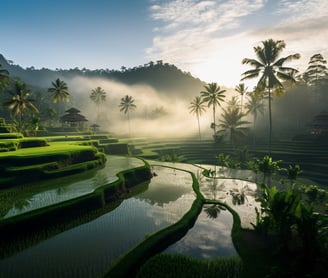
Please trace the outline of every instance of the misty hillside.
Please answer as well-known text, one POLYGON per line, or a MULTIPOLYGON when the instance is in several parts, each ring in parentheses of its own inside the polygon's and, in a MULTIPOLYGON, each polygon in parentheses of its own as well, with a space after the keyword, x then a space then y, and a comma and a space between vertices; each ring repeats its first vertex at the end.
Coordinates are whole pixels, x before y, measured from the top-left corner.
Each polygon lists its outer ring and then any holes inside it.
POLYGON ((75 69, 61 69, 51 70, 46 68, 36 69, 34 67, 24 68, 15 64, 0 54, 0 63, 4 69, 8 70, 11 78, 19 78, 29 85, 44 88, 48 88, 55 79, 59 78, 65 81, 78 77, 96 78, 100 78, 118 82, 128 85, 149 85, 159 92, 165 92, 165 94, 179 96, 183 97, 201 91, 203 88, 204 82, 190 75, 190 73, 183 72, 175 66, 161 61, 151 62, 142 66, 131 68, 127 68, 123 67, 119 70, 100 69, 94 70, 74 68, 75 69))

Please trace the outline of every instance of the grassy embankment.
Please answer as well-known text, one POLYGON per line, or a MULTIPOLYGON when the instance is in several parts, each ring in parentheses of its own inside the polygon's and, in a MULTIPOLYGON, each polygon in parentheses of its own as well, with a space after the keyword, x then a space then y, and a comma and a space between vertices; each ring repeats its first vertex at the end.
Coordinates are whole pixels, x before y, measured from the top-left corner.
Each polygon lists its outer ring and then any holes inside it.
MULTIPOLYGON (((99 151, 95 146, 106 147, 113 143, 112 147, 115 153, 123 150, 122 154, 126 154, 127 144, 121 144, 115 149, 117 140, 105 138, 86 138, 82 136, 42 138, 24 138, 19 134, 0 135, 0 145, 3 149, 0 153, 0 168, 1 174, 0 187, 11 187, 15 190, 14 194, 18 194, 20 185, 45 179, 62 177, 78 173, 82 174, 91 169, 95 169, 103 166, 106 160, 105 154, 99 151)), ((118 180, 109 184, 105 184, 91 193, 62 202, 57 203, 0 221, 0 241, 1 249, 7 254, 17 253, 17 248, 12 248, 11 244, 7 244, 16 239, 20 242, 25 242, 20 248, 24 248, 45 238, 50 234, 55 234, 81 222, 81 215, 90 215, 86 219, 98 216, 115 207, 116 199, 129 188, 151 179, 150 166, 145 162, 144 166, 123 171, 117 174, 118 180), (40 231, 47 231, 35 239, 34 234, 40 231), (24 239, 20 240, 23 235, 24 239)), ((1 211, 5 210, 6 204, 2 203, 1 211)))

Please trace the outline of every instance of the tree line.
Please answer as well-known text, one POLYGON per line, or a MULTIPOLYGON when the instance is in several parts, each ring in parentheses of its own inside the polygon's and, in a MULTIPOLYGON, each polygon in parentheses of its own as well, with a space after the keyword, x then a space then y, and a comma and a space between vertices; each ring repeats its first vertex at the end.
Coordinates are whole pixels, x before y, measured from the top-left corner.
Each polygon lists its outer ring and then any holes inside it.
POLYGON ((321 54, 315 54, 310 59, 309 65, 304 73, 299 73, 296 69, 284 65, 288 62, 300 58, 300 53, 292 54, 281 58, 281 54, 286 45, 283 40, 276 40, 270 39, 262 41, 261 45, 254 47, 255 55, 257 59, 249 58, 244 58, 241 63, 252 67, 242 74, 241 81, 258 78, 257 84, 251 93, 243 82, 235 87, 235 91, 239 93, 240 97, 240 104, 235 97, 226 102, 227 107, 222 109, 222 104, 225 100, 225 91, 215 82, 205 85, 199 96, 196 96, 189 106, 190 112, 197 116, 199 139, 201 139, 200 124, 199 118, 208 108, 212 107, 213 111, 213 121, 211 124, 214 140, 219 141, 228 135, 230 143, 236 144, 238 138, 245 135, 248 129, 245 125, 250 123, 242 119, 248 114, 253 115, 253 129, 255 129, 255 122, 259 113, 263 115, 265 107, 263 101, 268 100, 269 135, 268 133, 268 152, 271 153, 273 119, 272 121, 272 101, 274 96, 282 96, 286 90, 296 83, 300 84, 304 84, 310 87, 315 91, 328 87, 328 70, 326 66, 326 61, 321 54), (216 122, 216 107, 221 107, 223 112, 218 125, 216 122), (248 100, 246 104, 243 103, 245 95, 248 100), (244 107, 247 111, 242 111, 244 107))

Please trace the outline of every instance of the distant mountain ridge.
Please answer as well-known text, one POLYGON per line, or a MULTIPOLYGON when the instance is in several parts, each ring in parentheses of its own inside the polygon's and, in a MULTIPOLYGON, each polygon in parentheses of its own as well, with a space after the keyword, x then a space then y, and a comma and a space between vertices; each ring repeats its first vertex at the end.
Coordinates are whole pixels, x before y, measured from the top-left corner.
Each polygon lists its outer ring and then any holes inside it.
POLYGON ((65 81, 76 77, 101 78, 118 82, 129 85, 147 84, 158 91, 162 91, 169 95, 188 96, 193 96, 203 90, 204 82, 188 73, 182 71, 172 64, 164 63, 160 60, 156 62, 150 62, 142 66, 130 68, 121 67, 121 70, 114 70, 104 69, 90 70, 85 68, 81 69, 77 68, 71 69, 65 69, 51 70, 46 68, 38 69, 31 67, 25 69, 20 66, 13 63, 0 54, 0 63, 4 69, 8 70, 11 78, 19 78, 29 85, 44 88, 48 88, 55 79, 59 78, 65 81))

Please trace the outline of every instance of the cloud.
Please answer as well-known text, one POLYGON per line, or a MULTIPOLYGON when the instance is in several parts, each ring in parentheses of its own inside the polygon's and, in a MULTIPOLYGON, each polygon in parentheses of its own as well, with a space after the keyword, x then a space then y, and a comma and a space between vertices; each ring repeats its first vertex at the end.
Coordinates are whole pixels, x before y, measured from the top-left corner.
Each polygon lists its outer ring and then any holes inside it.
POLYGON ((328 54, 326 45, 328 18, 327 14, 328 8, 328 1, 322 0, 304 1, 306 0, 293 1, 281 0, 277 2, 258 0, 217 1, 213 0, 204 1, 194 0, 178 0, 164 1, 154 0, 149 10, 151 19, 155 20, 154 36, 152 46, 146 50, 146 54, 150 60, 160 59, 174 64, 207 82, 214 81, 226 86, 235 86, 240 80, 240 75, 244 70, 241 61, 244 57, 254 57, 253 46, 258 45, 261 41, 269 38, 285 40, 287 45, 285 55, 297 52, 301 54, 302 58, 298 63, 296 67, 303 68, 307 65, 309 57, 315 53, 328 54))

